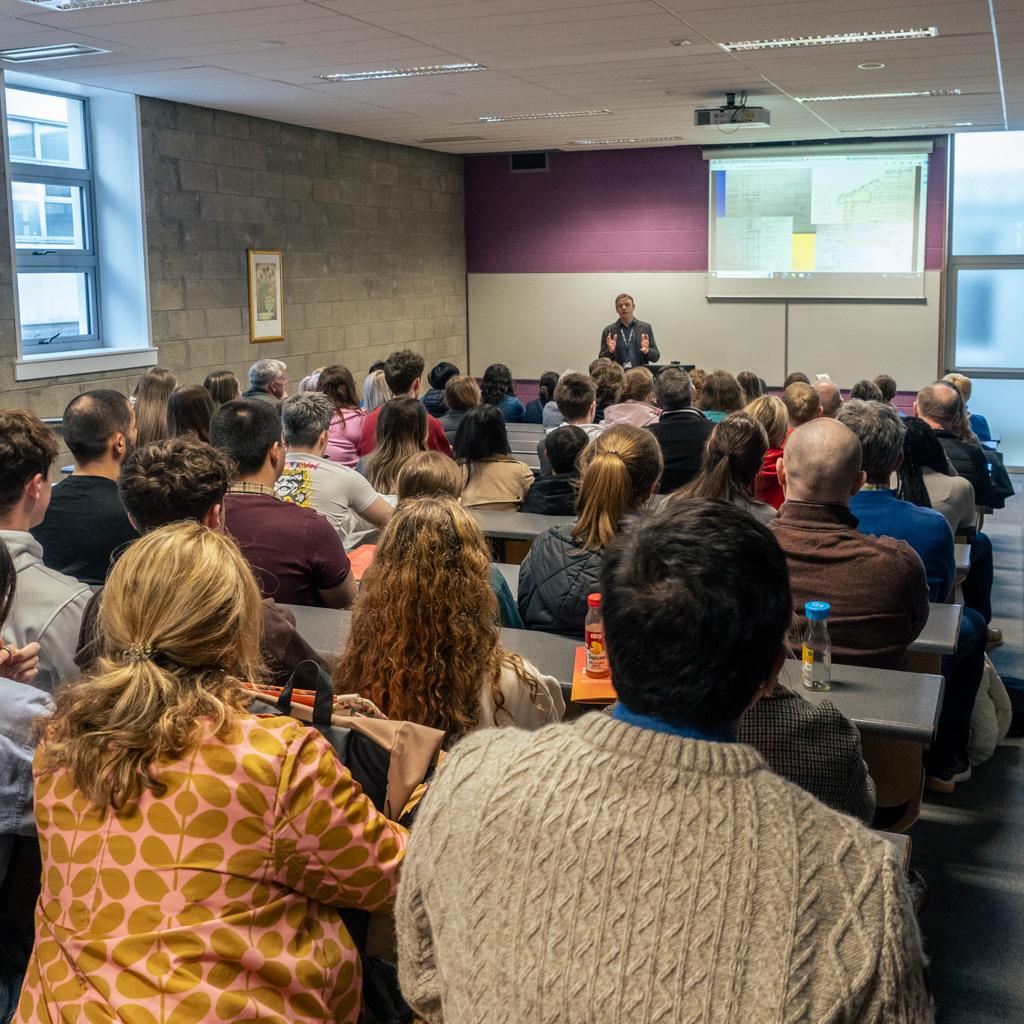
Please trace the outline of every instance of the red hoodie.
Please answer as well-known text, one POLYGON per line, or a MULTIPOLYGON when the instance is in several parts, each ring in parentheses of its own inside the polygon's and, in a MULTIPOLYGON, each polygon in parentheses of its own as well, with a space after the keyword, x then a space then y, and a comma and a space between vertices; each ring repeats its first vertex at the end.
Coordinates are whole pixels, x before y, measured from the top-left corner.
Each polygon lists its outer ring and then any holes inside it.
POLYGON ((776 465, 779 458, 783 455, 784 444, 781 448, 769 448, 765 455, 763 465, 755 480, 755 497, 778 510, 786 498, 778 478, 776 465))

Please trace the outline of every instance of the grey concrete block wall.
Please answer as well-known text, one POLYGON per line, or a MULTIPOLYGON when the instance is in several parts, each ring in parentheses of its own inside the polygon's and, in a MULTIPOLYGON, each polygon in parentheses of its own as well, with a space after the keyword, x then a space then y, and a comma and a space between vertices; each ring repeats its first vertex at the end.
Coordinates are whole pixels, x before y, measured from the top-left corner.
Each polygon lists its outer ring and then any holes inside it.
POLYGON ((459 157, 153 99, 142 99, 143 149, 154 336, 162 363, 177 371, 182 381, 199 382, 213 369, 227 367, 241 376, 261 356, 285 359, 293 386, 318 366, 342 362, 360 379, 372 363, 400 346, 420 350, 429 365, 444 358, 466 367, 465 263, 462 164, 459 157), (280 250, 283 254, 285 341, 254 344, 249 342, 246 249, 280 250))
MULTIPOLYGON (((428 367, 443 358, 467 369, 462 161, 459 157, 166 101, 142 98, 143 161, 153 334, 161 364, 176 370, 182 383, 200 383, 213 369, 230 368, 242 381, 249 366, 263 356, 285 359, 292 388, 311 370, 337 361, 349 366, 359 383, 370 365, 396 348, 409 347, 424 354, 428 367), (280 250, 283 254, 285 340, 254 344, 249 341, 246 249, 280 250)), ((10 265, 7 187, 0 162, 0 405, 32 409, 43 417, 60 416, 71 397, 100 385, 132 393, 141 369, 15 382, 14 284, 10 265)))

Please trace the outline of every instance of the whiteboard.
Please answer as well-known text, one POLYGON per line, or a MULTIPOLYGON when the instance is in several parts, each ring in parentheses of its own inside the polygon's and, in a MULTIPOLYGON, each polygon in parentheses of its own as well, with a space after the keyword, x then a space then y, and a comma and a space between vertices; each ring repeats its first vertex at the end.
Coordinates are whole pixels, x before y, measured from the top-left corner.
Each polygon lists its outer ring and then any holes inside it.
POLYGON ((709 370, 753 371, 771 386, 780 386, 789 370, 799 369, 811 376, 826 372, 846 390, 857 380, 886 372, 895 377, 901 390, 915 390, 934 379, 938 363, 940 271, 927 271, 925 304, 867 303, 788 303, 788 363, 787 358, 787 304, 779 302, 707 302, 707 273, 468 274, 468 341, 470 373, 479 377, 492 362, 506 363, 517 379, 537 379, 545 371, 563 372, 570 365, 584 371, 599 353, 601 330, 617 319, 613 300, 622 291, 634 296, 637 317, 652 324, 663 362, 675 360, 709 370))

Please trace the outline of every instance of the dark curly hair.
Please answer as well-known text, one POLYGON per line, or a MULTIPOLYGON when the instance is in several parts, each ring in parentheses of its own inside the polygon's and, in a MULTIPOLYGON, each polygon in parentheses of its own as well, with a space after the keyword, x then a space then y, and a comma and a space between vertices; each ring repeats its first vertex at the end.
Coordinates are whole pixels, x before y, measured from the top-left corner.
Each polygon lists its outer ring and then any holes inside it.
POLYGON ((496 406, 507 396, 516 396, 511 370, 505 364, 493 364, 486 369, 482 380, 481 391, 482 404, 496 406))

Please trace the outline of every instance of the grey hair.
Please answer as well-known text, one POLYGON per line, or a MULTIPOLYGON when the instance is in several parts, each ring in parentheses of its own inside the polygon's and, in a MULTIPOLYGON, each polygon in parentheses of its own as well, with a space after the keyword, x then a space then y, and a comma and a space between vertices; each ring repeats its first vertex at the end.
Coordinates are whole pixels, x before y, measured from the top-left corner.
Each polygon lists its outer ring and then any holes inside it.
POLYGON ((248 372, 250 387, 263 389, 287 371, 286 363, 276 359, 261 359, 251 366, 248 372))
POLYGON ((663 409, 667 411, 689 408, 692 404, 693 396, 693 389, 692 382, 686 370, 679 367, 669 366, 662 370, 654 380, 654 389, 656 398, 663 409))
POLYGON ((312 448, 316 445, 323 431, 328 429, 335 411, 333 402, 326 394, 315 392, 303 392, 285 399, 280 406, 281 422, 286 445, 290 447, 312 448))
POLYGON ((906 428, 895 409, 884 402, 852 399, 843 405, 836 418, 851 430, 861 442, 862 454, 862 467, 869 483, 886 483, 903 448, 906 428))

